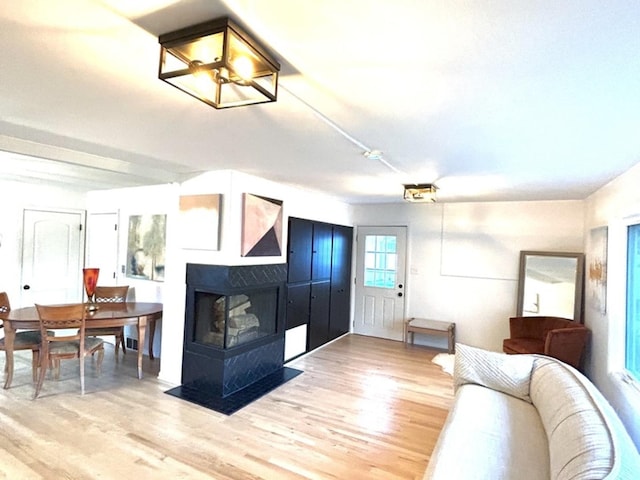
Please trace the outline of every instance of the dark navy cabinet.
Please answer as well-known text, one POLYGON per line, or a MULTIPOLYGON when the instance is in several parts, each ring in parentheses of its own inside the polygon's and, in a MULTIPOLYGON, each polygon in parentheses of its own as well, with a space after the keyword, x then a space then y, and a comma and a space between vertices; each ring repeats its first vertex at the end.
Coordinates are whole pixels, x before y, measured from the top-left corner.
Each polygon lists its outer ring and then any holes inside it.
POLYGON ((305 219, 289 217, 288 256, 288 268, 286 322, 287 330, 307 324, 307 352, 348 332, 350 319, 351 267, 353 228, 305 219))

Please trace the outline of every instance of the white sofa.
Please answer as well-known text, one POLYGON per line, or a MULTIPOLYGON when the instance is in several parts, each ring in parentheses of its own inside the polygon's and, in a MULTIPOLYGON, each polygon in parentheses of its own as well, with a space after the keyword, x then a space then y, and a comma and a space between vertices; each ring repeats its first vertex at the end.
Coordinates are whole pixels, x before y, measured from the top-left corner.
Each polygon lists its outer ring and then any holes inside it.
POLYGON ((424 479, 436 480, 481 479, 553 480, 640 479, 640 455, 613 409, 590 381, 572 367, 548 357, 532 355, 506 355, 457 344, 454 372, 455 399, 432 455, 424 479))

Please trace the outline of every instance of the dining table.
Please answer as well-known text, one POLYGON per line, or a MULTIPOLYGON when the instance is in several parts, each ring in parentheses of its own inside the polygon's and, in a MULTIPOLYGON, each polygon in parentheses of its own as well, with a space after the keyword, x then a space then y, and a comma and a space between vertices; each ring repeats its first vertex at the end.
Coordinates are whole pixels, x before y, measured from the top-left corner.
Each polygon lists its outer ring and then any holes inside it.
MULTIPOLYGON (((163 303, 133 302, 123 303, 86 303, 86 328, 112 327, 130 325, 136 325, 139 342, 139 346, 137 354, 137 368, 138 378, 142 379, 143 346, 146 332, 149 324, 149 357, 154 360, 153 345, 156 322, 162 317, 163 303)), ((16 330, 40 330, 40 323, 38 313, 35 306, 12 309, 0 314, 0 319, 4 323, 5 337, 6 362, 7 368, 4 388, 9 389, 12 381, 14 367, 13 348, 16 330)))

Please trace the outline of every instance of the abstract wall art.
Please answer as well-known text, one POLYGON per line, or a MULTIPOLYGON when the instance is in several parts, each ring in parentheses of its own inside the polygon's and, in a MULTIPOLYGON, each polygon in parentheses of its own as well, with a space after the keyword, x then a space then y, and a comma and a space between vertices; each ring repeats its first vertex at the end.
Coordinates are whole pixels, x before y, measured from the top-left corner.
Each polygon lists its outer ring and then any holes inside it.
POLYGON ((590 231, 586 273, 587 279, 587 299, 589 306, 603 315, 606 313, 606 296, 607 274, 607 259, 608 227, 601 227, 595 228, 590 231))
POLYGON ((186 249, 213 250, 219 250, 219 234, 220 216, 221 194, 199 194, 180 196, 179 202, 181 246, 186 249))
POLYGON ((164 281, 165 259, 166 219, 166 214, 160 215, 135 215, 129 217, 127 249, 127 260, 126 277, 144 280, 164 281))
POLYGON ((251 194, 243 193, 243 207, 241 253, 242 257, 263 256, 282 256, 283 216, 283 205, 282 201, 251 194))

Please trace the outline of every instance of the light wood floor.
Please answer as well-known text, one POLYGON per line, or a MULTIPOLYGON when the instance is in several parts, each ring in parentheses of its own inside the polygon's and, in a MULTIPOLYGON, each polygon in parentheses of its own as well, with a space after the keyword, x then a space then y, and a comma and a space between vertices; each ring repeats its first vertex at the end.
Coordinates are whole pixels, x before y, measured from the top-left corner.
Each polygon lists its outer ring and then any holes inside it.
MULTIPOLYGON (((418 346, 406 346, 402 343, 351 334, 287 365, 303 370, 303 374, 229 417, 162 393, 172 386, 156 380, 158 360, 145 362, 146 377, 140 381, 135 378, 135 351, 115 361, 112 348, 107 348, 102 375, 97 379, 91 360, 87 360, 86 394, 81 397, 76 362, 64 361, 59 382, 47 377, 39 399, 32 400, 30 353, 18 352, 13 388, 0 391, 0 478, 15 479, 229 479, 421 479, 453 397, 452 378, 429 361, 438 352, 418 346)), ((0 368, 4 368, 4 355, 0 355, 0 368)))

